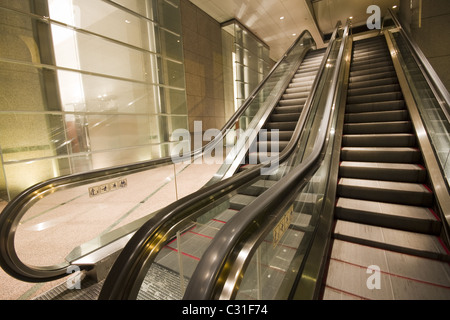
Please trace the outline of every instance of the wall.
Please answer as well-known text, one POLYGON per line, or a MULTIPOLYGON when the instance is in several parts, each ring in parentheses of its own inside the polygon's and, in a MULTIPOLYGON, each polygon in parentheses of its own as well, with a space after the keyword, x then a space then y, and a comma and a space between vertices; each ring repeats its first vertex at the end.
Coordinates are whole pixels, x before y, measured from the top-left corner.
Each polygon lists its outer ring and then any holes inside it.
POLYGON ((179 0, 155 0, 137 1, 123 0, 101 1, 77 0, 0 0, 0 196, 8 199, 34 184, 54 177, 168 156, 171 148, 176 142, 171 141, 171 133, 176 129, 187 129, 188 125, 179 0))
POLYGON ((400 1, 401 11, 400 18, 409 25, 411 35, 419 46, 448 90, 450 91, 450 5, 449 0, 404 0, 400 1))
POLYGON ((190 132, 194 131, 194 121, 202 121, 202 127, 203 131, 212 128, 221 129, 226 122, 225 109, 223 64, 222 49, 221 27, 219 23, 200 9, 187 0, 180 0, 181 10, 182 31, 186 84, 186 92, 190 132))

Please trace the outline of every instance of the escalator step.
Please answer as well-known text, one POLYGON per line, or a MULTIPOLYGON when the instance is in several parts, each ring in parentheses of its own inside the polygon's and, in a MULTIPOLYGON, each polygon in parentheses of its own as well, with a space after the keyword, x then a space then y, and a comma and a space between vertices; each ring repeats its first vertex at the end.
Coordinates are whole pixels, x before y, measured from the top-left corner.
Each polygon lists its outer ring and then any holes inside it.
POLYGON ((276 114, 272 114, 270 118, 271 122, 275 122, 292 121, 298 121, 299 118, 301 113, 274 113, 276 114))
POLYGON ((396 76, 395 70, 390 72, 386 72, 376 73, 366 75, 351 77, 349 78, 349 82, 357 82, 361 81, 374 80, 386 78, 396 76))
POLYGON ((350 77, 353 77, 366 75, 370 74, 379 73, 391 72, 395 70, 392 64, 387 66, 380 67, 374 68, 363 68, 362 70, 352 71, 350 73, 350 77))
POLYGON ((400 163, 418 163, 421 159, 421 155, 420 151, 416 148, 406 147, 343 147, 341 150, 341 157, 342 161, 370 161, 377 162, 400 163))
POLYGON ((396 100, 395 101, 391 101, 373 102, 369 103, 347 104, 346 107, 346 112, 350 113, 367 112, 373 112, 391 110, 401 110, 405 108, 405 101, 403 100, 396 100))
POLYGON ((266 124, 267 129, 277 129, 281 131, 290 131, 294 130, 297 124, 297 122, 270 122, 266 124))
POLYGON ((248 195, 242 194, 237 194, 231 198, 230 201, 230 209, 239 210, 240 210, 252 202, 256 199, 256 197, 248 195))
POLYGON ((386 111, 370 112, 348 113, 345 116, 345 122, 348 123, 373 122, 377 122, 398 121, 403 121, 408 120, 408 114, 407 110, 395 110, 391 111, 386 111))
POLYGON ((356 194, 358 195, 358 199, 376 201, 409 205, 430 207, 433 202, 433 194, 424 184, 375 180, 347 178, 341 178, 338 184, 338 194, 343 197, 351 198, 356 194))
POLYGON ((366 87, 353 89, 349 89, 348 91, 348 95, 352 96, 363 95, 374 94, 392 92, 400 92, 400 87, 398 83, 393 84, 383 85, 378 86, 372 85, 366 87))
POLYGON ((410 132, 412 128, 411 126, 411 122, 407 121, 393 121, 389 122, 384 122, 362 123, 349 123, 344 125, 344 134, 356 134, 377 133, 405 133, 410 132))
POLYGON ((297 106, 278 106, 274 109, 273 113, 276 114, 282 114, 289 113, 287 114, 294 113, 301 113, 303 107, 301 106, 303 105, 299 105, 297 106))
POLYGON ((302 105, 306 102, 307 98, 302 98, 300 99, 296 99, 280 100, 278 104, 281 106, 287 106, 302 105))
POLYGON ((366 103, 377 102, 386 101, 399 100, 403 98, 401 91, 395 91, 397 92, 379 93, 374 94, 354 95, 349 95, 347 98, 347 103, 351 104, 366 103))
POLYGON ((386 77, 388 78, 384 78, 373 80, 364 81, 349 83, 349 87, 348 85, 349 90, 361 88, 368 88, 374 86, 378 86, 394 84, 398 84, 398 79, 395 77, 386 77))
POLYGON ((448 255, 436 236, 406 231, 380 227, 340 220, 338 220, 335 227, 334 236, 337 239, 343 240, 388 250, 444 261, 450 261, 450 255, 448 255))
POLYGON ((379 122, 357 123, 349 123, 344 125, 344 134, 355 134, 378 133, 403 133, 411 131, 411 122, 407 121, 391 121, 389 122, 379 122))
POLYGON ((371 201, 355 199, 341 197, 337 200, 335 215, 339 219, 360 223, 364 223, 413 232, 418 232, 439 235, 441 228, 440 222, 428 208, 422 207, 371 201))
POLYGON ((345 135, 343 136, 342 145, 346 147, 414 147, 416 142, 415 135, 407 133, 405 134, 363 134, 345 135))
POLYGON ((341 161, 339 168, 339 173, 341 177, 361 179, 375 179, 389 181, 409 182, 418 183, 424 183, 427 175, 425 168, 421 165, 405 163, 366 162, 348 161, 341 161))

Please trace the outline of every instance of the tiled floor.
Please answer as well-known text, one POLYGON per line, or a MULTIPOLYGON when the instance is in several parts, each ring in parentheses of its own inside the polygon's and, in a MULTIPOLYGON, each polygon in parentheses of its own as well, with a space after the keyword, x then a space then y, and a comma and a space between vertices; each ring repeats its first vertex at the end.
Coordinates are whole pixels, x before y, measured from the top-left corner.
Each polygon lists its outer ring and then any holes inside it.
MULTIPOLYGON (((122 177, 107 182, 112 182, 126 179, 126 187, 93 196, 89 195, 89 188, 101 186, 98 184, 86 185, 57 192, 37 202, 23 217, 16 233, 15 244, 19 256, 24 263, 43 266, 60 263, 73 248, 108 231, 124 225, 141 217, 151 214, 176 200, 196 191, 209 181, 219 168, 220 164, 204 164, 182 164, 172 165, 122 177), (175 170, 177 174, 175 181, 174 177, 175 170)), ((64 283, 66 279, 61 279, 52 283, 27 283, 13 279, 0 268, 0 299, 5 300, 31 299, 48 290, 57 284, 64 283)), ((0 205, 0 211, 7 205, 3 201, 0 205)))

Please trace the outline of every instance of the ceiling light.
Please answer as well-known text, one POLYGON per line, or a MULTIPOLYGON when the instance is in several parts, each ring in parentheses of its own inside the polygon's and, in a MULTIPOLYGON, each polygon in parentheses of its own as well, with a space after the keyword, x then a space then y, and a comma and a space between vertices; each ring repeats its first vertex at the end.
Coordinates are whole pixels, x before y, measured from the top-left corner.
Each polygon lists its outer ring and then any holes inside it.
POLYGON ((292 36, 296 36, 298 34, 294 33, 293 32, 292 36))
POLYGON ((285 18, 286 17, 282 16, 281 15, 280 20, 284 20, 285 18))
POLYGON ((353 16, 350 16, 349 19, 353 19, 353 16))
POLYGON ((397 7, 397 5, 395 5, 391 8, 396 9, 397 7))

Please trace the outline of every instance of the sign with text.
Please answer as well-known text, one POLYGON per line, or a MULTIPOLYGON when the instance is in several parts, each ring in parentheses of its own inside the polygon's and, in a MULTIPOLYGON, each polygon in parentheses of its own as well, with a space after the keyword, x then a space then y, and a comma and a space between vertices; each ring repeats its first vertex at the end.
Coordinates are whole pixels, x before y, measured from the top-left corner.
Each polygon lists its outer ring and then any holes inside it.
POLYGON ((89 192, 89 196, 92 197, 110 192, 111 191, 115 191, 127 187, 127 179, 118 179, 118 180, 100 185, 91 187, 89 187, 88 192, 89 192))
POLYGON ((276 246, 283 236, 291 224, 292 218, 293 206, 292 204, 283 217, 278 223, 275 227, 273 231, 273 246, 276 247, 276 246))

